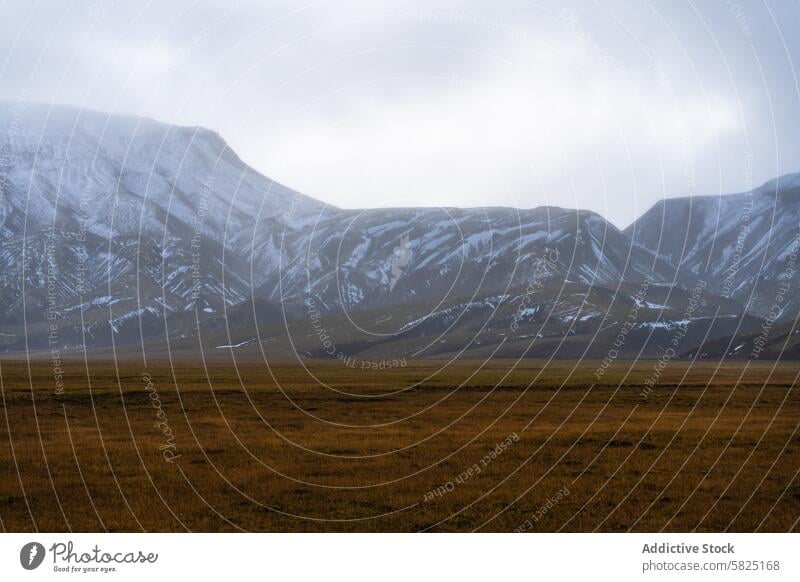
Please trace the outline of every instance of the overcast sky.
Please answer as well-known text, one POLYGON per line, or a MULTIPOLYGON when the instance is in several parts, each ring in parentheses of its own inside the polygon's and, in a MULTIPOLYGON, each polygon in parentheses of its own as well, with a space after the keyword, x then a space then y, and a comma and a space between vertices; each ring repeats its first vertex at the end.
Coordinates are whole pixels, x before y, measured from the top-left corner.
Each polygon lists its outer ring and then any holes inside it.
POLYGON ((596 210, 622 228, 662 197, 741 191, 783 173, 800 171, 800 93, 794 59, 800 61, 800 3, 795 0, 659 2, 645 0, 590 2, 347 0, 308 2, 301 0, 232 1, 0 0, 0 96, 137 114, 178 124, 207 126, 219 132, 246 162, 278 181, 340 207, 417 206, 558 206, 596 210))

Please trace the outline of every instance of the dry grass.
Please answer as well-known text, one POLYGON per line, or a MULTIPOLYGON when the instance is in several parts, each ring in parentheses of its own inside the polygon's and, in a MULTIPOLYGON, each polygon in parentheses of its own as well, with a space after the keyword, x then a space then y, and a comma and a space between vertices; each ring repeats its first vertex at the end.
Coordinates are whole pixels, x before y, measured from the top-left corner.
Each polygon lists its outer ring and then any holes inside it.
POLYGON ((134 362, 91 362, 89 384, 84 362, 66 363, 65 394, 56 395, 50 363, 2 362, 3 417, 0 421, 0 518, 5 531, 181 531, 185 530, 312 531, 514 531, 661 531, 797 531, 800 514, 800 403, 794 366, 727 364, 720 370, 708 365, 670 364, 656 390, 645 399, 639 392, 654 364, 617 362, 600 384, 591 388, 596 362, 580 365, 527 363, 509 373, 513 362, 463 362, 440 371, 441 362, 418 362, 406 368, 367 372, 332 363, 314 365, 312 372, 326 387, 297 365, 273 365, 187 362, 175 364, 152 363, 148 366, 180 458, 167 463, 158 448, 166 442, 142 377, 145 367, 134 362), (480 461, 510 434, 520 437, 487 463, 480 461), (569 493, 543 514, 543 504, 565 486, 569 493), (453 490, 431 499, 430 491, 450 481, 453 490), (457 477, 477 463, 480 471, 463 480, 457 477))

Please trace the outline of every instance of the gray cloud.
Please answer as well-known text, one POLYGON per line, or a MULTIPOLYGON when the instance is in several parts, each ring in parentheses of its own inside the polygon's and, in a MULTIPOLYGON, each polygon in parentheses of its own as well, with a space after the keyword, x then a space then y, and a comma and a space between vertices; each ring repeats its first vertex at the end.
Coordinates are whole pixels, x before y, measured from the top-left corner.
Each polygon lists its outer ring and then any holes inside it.
POLYGON ((0 68, 0 97, 12 101, 24 90, 34 100, 144 115, 173 123, 208 126, 220 132, 245 160, 267 175, 333 204, 349 207, 413 205, 536 206, 544 204, 595 209, 622 227, 661 197, 734 191, 745 188, 749 155, 756 182, 798 169, 798 84, 791 57, 798 54, 800 13, 797 3, 690 2, 652 4, 620 0, 602 3, 454 1, 210 2, 131 3, 115 0, 64 3, 54 0, 30 3, 17 0, 0 7, 0 44, 6 57, 0 68))

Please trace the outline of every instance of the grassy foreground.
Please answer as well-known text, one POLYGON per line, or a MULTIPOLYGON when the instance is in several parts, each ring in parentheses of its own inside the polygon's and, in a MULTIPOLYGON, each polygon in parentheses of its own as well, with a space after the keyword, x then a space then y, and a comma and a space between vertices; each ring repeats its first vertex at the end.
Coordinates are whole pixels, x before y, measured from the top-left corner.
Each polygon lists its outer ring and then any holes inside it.
POLYGON ((660 374, 654 391, 642 390, 654 371, 654 362, 615 362, 595 384, 598 362, 570 363, 458 362, 407 362, 405 366, 362 370, 359 363, 269 364, 254 362, 64 362, 55 371, 52 362, 1 361, 2 411, 0 422, 0 524, 4 531, 555 531, 797 531, 800 527, 800 403, 796 365, 727 363, 722 366, 671 362, 660 374))

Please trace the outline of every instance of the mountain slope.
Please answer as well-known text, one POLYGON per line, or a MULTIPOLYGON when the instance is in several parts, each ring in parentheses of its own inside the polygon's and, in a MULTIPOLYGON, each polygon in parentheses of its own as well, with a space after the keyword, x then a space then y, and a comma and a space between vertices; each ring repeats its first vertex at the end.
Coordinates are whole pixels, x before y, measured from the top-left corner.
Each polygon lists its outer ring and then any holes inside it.
POLYGON ((502 208, 468 209, 388 209, 357 211, 324 211, 308 238, 292 239, 295 259, 281 270, 282 280, 269 279, 259 292, 275 301, 300 299, 307 295, 313 296, 326 308, 342 307, 346 309, 393 305, 408 301, 437 301, 486 293, 502 293, 508 288, 538 279, 614 285, 624 280, 639 281, 659 275, 651 268, 652 258, 650 254, 632 246, 626 236, 600 216, 591 212, 545 207, 531 210, 517 210, 502 208))
MULTIPOLYGON (((196 305, 205 311, 219 311, 222 303, 237 303, 251 295, 250 266, 238 250, 264 231, 302 231, 305 221, 327 206, 284 187, 254 172, 238 158, 218 135, 205 129, 175 127, 140 118, 104 114, 65 107, 30 106, 20 111, 0 106, 0 129, 7 137, 2 146, 0 221, 0 319, 14 321, 61 317, 80 307, 106 310, 112 329, 116 318, 149 312, 158 313, 186 310, 196 305)), ((282 258, 265 250, 259 258, 262 269, 276 268, 282 258)))
POLYGON ((795 361, 800 360, 800 332, 795 321, 776 325, 772 325, 767 321, 753 331, 740 333, 712 341, 687 353, 687 357, 705 360, 719 361, 723 359, 744 360, 791 360, 795 361))
MULTIPOLYGON (((0 105, 0 129, 6 137, 0 158, 0 320, 5 350, 97 347, 146 341, 183 340, 194 335, 219 335, 219 345, 236 345, 253 337, 221 337, 248 335, 263 326, 299 329, 314 341, 299 341, 305 352, 318 353, 309 314, 317 311, 335 323, 353 350, 387 349, 397 340, 416 353, 439 323, 447 322, 443 332, 477 353, 469 338, 477 328, 483 345, 520 344, 507 353, 521 353, 525 334, 535 336, 543 312, 554 314, 543 333, 601 342, 608 340, 593 327, 632 303, 638 285, 646 281, 658 296, 636 324, 648 337, 666 333, 671 321, 682 321, 687 291, 669 286, 673 279, 690 290, 702 276, 708 279, 707 293, 724 296, 724 322, 707 327, 712 315, 697 312, 691 337, 737 333, 732 320, 743 321, 740 305, 746 285, 725 296, 719 292, 719 274, 700 269, 703 264, 721 269, 727 250, 707 249, 709 216, 734 214, 737 201, 700 200, 697 204, 668 201, 624 233, 593 212, 550 207, 522 210, 503 208, 400 208, 342 211, 275 183, 245 165, 216 133, 202 128, 175 127, 146 119, 39 105, 20 110, 0 105), (486 327, 481 319, 491 304, 495 320, 486 327), (506 335, 511 323, 521 328, 515 340, 506 335), (513 305, 530 303, 517 321, 513 305), (691 242, 687 252, 674 238, 675 233, 691 242), (656 239, 656 223, 669 235, 656 239), (392 321, 387 330, 375 321, 392 321), (689 225, 681 236, 681 220, 689 225)), ((783 186, 773 198, 794 210, 797 197, 783 186)), ((792 215, 780 224, 784 252, 792 215)), ((775 266, 782 262, 779 249, 768 246, 775 266)), ((724 227, 725 237, 710 237, 729 245, 731 226, 724 227)), ((446 353, 451 346, 439 347, 425 354, 446 353)), ((758 213, 767 212, 768 202, 759 202, 758 213)), ((757 258, 746 256, 748 270, 757 258)), ((763 232, 762 217, 753 222, 763 232)))
POLYGON ((764 317, 776 315, 779 320, 792 319, 800 310, 800 273, 797 262, 800 239, 800 174, 792 174, 769 182, 751 192, 724 196, 668 199, 657 204, 624 231, 635 243, 663 259, 657 267, 660 276, 688 287, 700 280, 706 281, 710 290, 718 295, 738 300, 751 313, 764 317))

